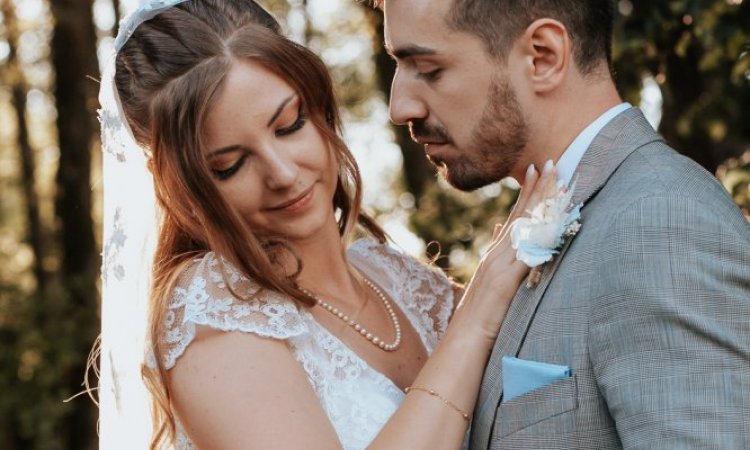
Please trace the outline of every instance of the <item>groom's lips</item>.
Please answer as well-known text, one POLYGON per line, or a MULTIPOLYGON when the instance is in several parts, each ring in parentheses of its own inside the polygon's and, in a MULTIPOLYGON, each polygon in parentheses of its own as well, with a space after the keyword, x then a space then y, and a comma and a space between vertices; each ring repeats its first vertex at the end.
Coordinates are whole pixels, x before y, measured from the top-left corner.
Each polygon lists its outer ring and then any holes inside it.
POLYGON ((416 142, 424 146, 426 155, 431 158, 435 156, 444 147, 450 143, 446 141, 431 141, 427 140, 417 139, 416 142))
POLYGON ((432 160, 437 160, 441 159, 438 156, 440 152, 440 150, 447 144, 426 144, 425 147, 425 155, 432 160))

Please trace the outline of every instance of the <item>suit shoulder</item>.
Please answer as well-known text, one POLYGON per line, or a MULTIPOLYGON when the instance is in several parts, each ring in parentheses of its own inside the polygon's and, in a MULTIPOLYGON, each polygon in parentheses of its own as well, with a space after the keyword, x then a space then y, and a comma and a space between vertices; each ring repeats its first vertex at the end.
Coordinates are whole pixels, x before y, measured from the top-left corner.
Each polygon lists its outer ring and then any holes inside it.
POLYGON ((680 154, 663 142, 652 142, 634 151, 613 174, 603 189, 609 207, 615 210, 636 207, 651 198, 671 199, 675 203, 692 203, 699 209, 704 208, 719 216, 742 216, 728 192, 713 175, 689 158, 680 154))

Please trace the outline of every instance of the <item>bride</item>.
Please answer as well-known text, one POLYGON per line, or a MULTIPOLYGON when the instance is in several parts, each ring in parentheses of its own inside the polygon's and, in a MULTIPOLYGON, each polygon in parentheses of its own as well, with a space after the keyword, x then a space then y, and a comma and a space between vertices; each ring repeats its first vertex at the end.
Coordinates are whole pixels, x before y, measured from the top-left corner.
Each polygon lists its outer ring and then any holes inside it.
MULTIPOLYGON (((339 135, 339 119, 328 72, 317 56, 282 36, 274 18, 251 0, 155 0, 140 9, 124 27, 116 43, 114 108, 103 110, 103 121, 117 120, 146 151, 161 214, 152 274, 149 321, 150 357, 142 372, 154 401, 154 449, 173 444, 178 448, 223 449, 273 448, 278 449, 456 449, 461 447, 485 364, 510 301, 528 269, 516 259, 507 238, 508 228, 500 229, 465 293, 438 270, 391 249, 382 230, 360 208, 360 180, 355 161, 339 135)), ((542 200, 541 192, 555 180, 550 164, 540 175, 530 166, 516 211, 522 211, 542 200)))

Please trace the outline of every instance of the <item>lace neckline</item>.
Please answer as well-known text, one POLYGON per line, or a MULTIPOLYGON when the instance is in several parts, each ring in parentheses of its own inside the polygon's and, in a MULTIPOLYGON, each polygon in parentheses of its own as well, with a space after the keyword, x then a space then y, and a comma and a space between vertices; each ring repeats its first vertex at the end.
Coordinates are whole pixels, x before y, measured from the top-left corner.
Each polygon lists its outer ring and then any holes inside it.
MULTIPOLYGON (((316 320, 312 313, 308 310, 302 310, 301 314, 318 327, 326 338, 346 353, 350 359, 367 368, 379 379, 380 384, 389 389, 397 391, 404 396, 404 391, 388 376, 369 362, 357 352, 346 344, 345 342, 316 320)), ((408 324, 419 338, 419 342, 422 350, 429 355, 432 349, 428 342, 427 337, 415 319, 414 313, 403 298, 375 281, 372 281, 380 290, 384 292, 401 313, 406 317, 408 324)), ((359 267, 354 261, 349 262, 359 271, 366 276, 370 278, 367 268, 359 267)), ((353 248, 364 241, 373 244, 372 240, 362 239, 355 242, 350 248, 353 248)))
MULTIPOLYGON (((369 238, 362 238, 354 242, 348 249, 349 262, 359 271, 367 275, 398 307, 408 320, 409 324, 419 337, 421 345, 429 354, 433 351, 438 339, 438 334, 434 326, 426 326, 425 320, 431 325, 435 322, 438 327, 444 331, 453 305, 452 291, 450 299, 446 298, 437 299, 433 297, 432 301, 439 301, 449 307, 444 318, 439 317, 431 318, 428 312, 420 310, 423 306, 414 298, 405 298, 415 296, 416 293, 409 290, 409 282, 414 280, 414 276, 410 274, 411 268, 408 263, 405 267, 396 267, 390 259, 397 253, 386 245, 369 238), (368 263, 383 269, 386 277, 396 281, 398 285, 390 287, 381 282, 368 266, 368 263), (400 287, 399 292, 394 291, 396 286, 400 287), (382 249, 386 250, 385 254, 380 253, 382 249)), ((409 263, 420 264, 415 261, 409 263)), ((429 294, 434 296, 435 292, 429 294)))
POLYGON ((349 359, 364 368, 370 371, 376 378, 381 385, 389 390, 395 391, 404 395, 404 391, 389 377, 370 363, 347 345, 337 336, 324 326, 319 323, 309 311, 306 310, 301 312, 301 315, 316 326, 324 337, 332 344, 339 348, 338 350, 344 352, 349 359))

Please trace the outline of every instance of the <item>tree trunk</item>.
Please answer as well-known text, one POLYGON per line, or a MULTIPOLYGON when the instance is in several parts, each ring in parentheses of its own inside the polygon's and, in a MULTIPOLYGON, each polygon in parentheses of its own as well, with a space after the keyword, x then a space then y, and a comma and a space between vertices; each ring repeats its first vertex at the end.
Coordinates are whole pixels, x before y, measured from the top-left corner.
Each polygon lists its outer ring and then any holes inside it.
MULTIPOLYGON (((408 128, 404 126, 393 126, 393 130, 398 144, 401 150, 403 159, 403 171, 406 188, 414 197, 417 208, 418 207, 420 199, 428 187, 436 182, 436 171, 426 158, 423 147, 412 140, 408 128)), ((382 13, 363 3, 363 8, 366 8, 375 32, 374 53, 378 84, 386 99, 390 98, 391 85, 396 67, 395 63, 385 51, 383 44, 384 40, 383 19, 382 13)))
MULTIPOLYGON (((665 56, 664 60, 669 81, 663 87, 663 103, 662 120, 658 129, 669 144, 675 148, 681 153, 691 158, 711 173, 715 173, 720 162, 716 157, 719 152, 715 149, 716 145, 704 129, 693 129, 686 133, 680 131, 679 126, 680 118, 698 105, 707 91, 705 84, 707 80, 698 70, 701 51, 694 43, 687 48, 684 58, 673 52, 668 52, 665 56)), ((663 48, 674 48, 677 44, 676 40, 680 38, 680 34, 674 33, 674 42, 670 42, 663 48)))
MULTIPOLYGON (((71 395, 80 391, 85 368, 86 356, 98 333, 98 313, 97 277, 99 263, 92 218, 91 173, 91 147, 97 128, 95 120, 96 86, 88 77, 98 78, 98 66, 96 56, 96 35, 93 22, 91 0, 51 0, 52 12, 55 21, 51 53, 56 76, 55 96, 60 155, 56 180, 57 188, 55 211, 59 224, 59 243, 61 251, 61 264, 60 273, 62 285, 67 294, 66 305, 51 305, 50 310, 61 310, 69 313, 64 319, 77 325, 73 328, 61 327, 56 329, 68 334, 75 356, 65 368, 62 383, 71 395)), ((96 415, 92 405, 71 408, 62 429, 64 448, 89 449, 95 446, 96 415)))
POLYGON ((121 4, 120 0, 112 0, 112 5, 114 12, 114 16, 115 22, 113 33, 116 38, 117 33, 119 29, 119 25, 121 18, 121 4))
POLYGON ((303 40, 302 44, 308 47, 314 35, 314 30, 310 19, 310 15, 308 9, 308 0, 302 0, 300 7, 301 7, 304 19, 303 40))
POLYGON ((13 107, 15 111, 17 127, 17 141, 21 166, 21 183, 26 205, 27 233, 26 240, 31 246, 34 257, 33 271, 37 282, 37 290, 43 292, 47 285, 47 278, 43 267, 44 251, 44 241, 39 208, 39 197, 35 188, 36 184, 35 171, 35 159, 33 150, 30 144, 26 116, 26 99, 27 89, 23 73, 17 59, 17 52, 19 33, 17 27, 17 21, 12 3, 8 1, 2 3, 2 12, 9 46, 9 50, 4 80, 11 89, 13 107))
MULTIPOLYGON (((393 126, 394 135, 402 153, 403 163, 403 174, 406 190, 413 196, 416 209, 410 219, 412 228, 427 245, 426 256, 441 268, 446 269, 450 267, 449 257, 437 257, 441 255, 445 256, 458 242, 446 237, 440 226, 435 227, 429 218, 425 223, 425 216, 452 217, 457 213, 437 186, 436 168, 427 160, 423 147, 413 141, 406 126, 393 126)), ((386 99, 390 99, 391 85, 396 69, 396 64, 385 51, 383 44, 384 40, 383 17, 381 12, 363 4, 367 10, 375 33, 374 54, 379 87, 386 99)))
POLYGON ((17 138, 22 170, 22 188, 25 198, 28 230, 26 238, 32 249, 34 256, 33 272, 37 281, 37 288, 38 292, 44 292, 47 286, 47 277, 43 267, 44 251, 44 241, 39 209, 39 198, 35 186, 35 159, 33 150, 30 145, 28 137, 28 130, 26 120, 26 88, 19 83, 12 87, 12 101, 16 112, 17 124, 17 138))

